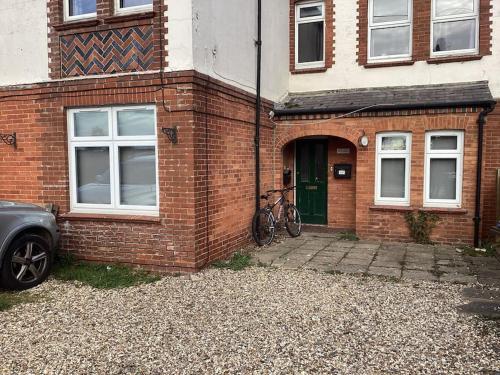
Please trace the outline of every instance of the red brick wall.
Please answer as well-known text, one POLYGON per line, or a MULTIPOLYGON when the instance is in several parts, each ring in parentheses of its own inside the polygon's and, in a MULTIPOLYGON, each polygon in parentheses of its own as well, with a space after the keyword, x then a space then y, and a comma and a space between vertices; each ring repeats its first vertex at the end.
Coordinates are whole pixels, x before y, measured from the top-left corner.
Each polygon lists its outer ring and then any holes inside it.
MULTIPOLYGON (((194 270, 209 261, 227 256, 233 250, 250 240, 250 221, 254 211, 254 97, 241 91, 194 72, 168 73, 168 84, 165 88, 165 109, 162 104, 161 83, 157 74, 41 84, 28 89, 0 89, 0 125, 3 133, 17 131, 18 149, 3 145, 0 160, 0 169, 10 172, 0 175, 0 199, 20 200, 43 204, 56 202, 61 208, 60 224, 62 233, 61 248, 89 260, 128 263, 165 271, 183 271, 194 270), (160 206, 160 218, 69 213, 69 188, 66 119, 65 109, 69 107, 104 106, 136 103, 156 103, 157 110, 160 206), (173 146, 161 132, 161 127, 178 127, 179 143, 173 146), (208 156, 206 145, 208 138, 208 156)), ((270 186, 271 159, 267 156, 272 144, 271 129, 266 118, 270 103, 266 102, 262 119, 263 187, 270 186)))
MULTIPOLYGON (((475 202, 475 189, 477 146, 477 111, 468 109, 466 113, 452 113, 444 114, 414 110, 414 115, 383 117, 363 117, 336 119, 317 118, 311 117, 283 119, 277 129, 276 158, 278 165, 282 166, 281 147, 299 137, 323 135, 343 138, 357 145, 359 137, 365 132, 371 142, 367 148, 358 147, 356 165, 355 192, 355 228, 360 238, 406 241, 411 240, 407 226, 404 220, 404 214, 409 210, 417 210, 423 208, 423 183, 425 130, 465 130, 464 173, 462 203, 462 209, 436 210, 441 219, 432 236, 433 241, 444 243, 473 242, 473 221, 475 202), (375 151, 375 143, 376 133, 383 131, 412 131, 411 192, 411 208, 374 207, 375 151)), ((329 194, 329 225, 335 228, 335 220, 347 222, 347 216, 343 216, 348 208, 341 207, 339 218, 335 219, 335 197, 329 194)))
MULTIPOLYGON (((413 49, 411 62, 430 60, 431 26, 431 14, 432 0, 413 0, 413 26, 412 45, 413 49)), ((480 0, 479 21, 479 56, 483 56, 491 54, 491 43, 492 39, 491 30, 491 4, 490 0, 480 0)), ((368 0, 358 0, 358 65, 367 65, 368 61, 368 0)), ((434 59, 440 62, 472 59, 470 56, 449 58, 434 59)), ((374 63, 375 66, 385 65, 389 66, 402 64, 400 62, 374 63)))

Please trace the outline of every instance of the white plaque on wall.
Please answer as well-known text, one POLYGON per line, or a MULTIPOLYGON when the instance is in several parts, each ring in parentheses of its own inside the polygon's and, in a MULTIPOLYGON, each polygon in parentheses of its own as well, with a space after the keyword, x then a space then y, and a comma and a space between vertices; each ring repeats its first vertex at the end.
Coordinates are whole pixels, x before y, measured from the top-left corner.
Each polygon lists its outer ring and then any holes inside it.
POLYGON ((337 148, 337 154, 350 154, 350 148, 337 148))

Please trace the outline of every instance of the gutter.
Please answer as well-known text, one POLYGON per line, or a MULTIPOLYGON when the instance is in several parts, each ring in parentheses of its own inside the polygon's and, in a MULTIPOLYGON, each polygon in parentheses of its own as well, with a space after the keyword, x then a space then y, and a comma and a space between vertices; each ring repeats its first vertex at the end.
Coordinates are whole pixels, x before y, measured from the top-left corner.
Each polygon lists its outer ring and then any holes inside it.
POLYGON ((487 115, 493 111, 495 107, 495 102, 487 104, 483 108, 483 110, 479 113, 477 121, 478 127, 478 145, 477 162, 476 183, 475 206, 475 215, 473 219, 474 223, 474 247, 477 248, 480 246, 480 234, 481 212, 481 199, 482 177, 483 152, 484 134, 484 126, 486 123, 486 119, 487 115))
POLYGON ((255 120, 255 140, 254 138, 255 146, 255 202, 256 210, 260 210, 260 127, 261 105, 261 75, 262 53, 262 0, 257 0, 258 10, 258 16, 257 20, 258 26, 258 34, 256 42, 257 50, 257 61, 256 84, 256 97, 255 120))
POLYGON ((290 109, 276 109, 273 111, 275 116, 289 116, 315 114, 329 114, 343 112, 361 112, 365 109, 372 109, 376 111, 389 110, 401 110, 424 109, 473 106, 485 108, 496 104, 496 101, 489 99, 491 100, 460 101, 441 103, 411 104, 378 104, 366 107, 353 106, 339 107, 312 108, 290 109))

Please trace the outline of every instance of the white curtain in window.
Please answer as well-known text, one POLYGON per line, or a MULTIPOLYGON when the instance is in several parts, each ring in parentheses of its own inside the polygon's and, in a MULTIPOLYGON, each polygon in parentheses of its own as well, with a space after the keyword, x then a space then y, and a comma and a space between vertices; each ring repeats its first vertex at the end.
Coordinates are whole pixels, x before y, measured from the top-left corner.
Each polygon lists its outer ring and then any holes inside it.
POLYGON ((430 159, 430 174, 429 199, 441 199, 452 200, 456 199, 456 186, 457 164, 457 159, 430 159))
POLYGON ((399 158, 385 158, 381 160, 381 187, 380 196, 383 198, 405 198, 405 159, 399 158))
POLYGON ((144 146, 140 147, 132 146, 128 147, 119 147, 120 179, 120 204, 125 205, 156 206, 156 184, 155 147, 144 146))
POLYGON ((77 188, 77 199, 78 203, 93 204, 111 204, 110 174, 110 156, 108 147, 76 147, 76 154, 77 188))

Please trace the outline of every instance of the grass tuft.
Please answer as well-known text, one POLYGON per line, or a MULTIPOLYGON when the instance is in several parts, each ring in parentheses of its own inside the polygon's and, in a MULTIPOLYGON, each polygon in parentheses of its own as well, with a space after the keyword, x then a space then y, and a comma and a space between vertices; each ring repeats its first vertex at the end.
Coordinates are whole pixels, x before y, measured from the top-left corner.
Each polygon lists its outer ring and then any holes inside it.
POLYGON ((239 271, 245 269, 251 265, 251 257, 248 255, 244 255, 236 251, 230 259, 223 261, 217 261, 213 263, 213 267, 221 269, 230 269, 234 271, 239 271))
POLYGON ((124 288, 147 283, 151 283, 159 280, 161 278, 157 275, 154 275, 142 270, 138 270, 122 265, 111 265, 80 262, 69 256, 59 256, 54 265, 53 274, 54 278, 63 281, 78 281, 91 286, 97 289, 109 289, 124 288))
POLYGON ((35 302, 38 298, 26 292, 4 292, 0 291, 0 311, 5 311, 15 306, 16 305, 24 303, 35 302))
POLYGON ((355 233, 351 232, 342 232, 338 233, 338 238, 339 240, 350 241, 358 241, 359 239, 357 235, 355 233))
POLYGON ((473 257, 494 257, 496 254, 496 250, 494 246, 490 243, 483 243, 483 247, 486 251, 484 252, 480 251, 476 251, 474 247, 467 245, 463 245, 458 247, 462 252, 463 255, 467 255, 473 257))

